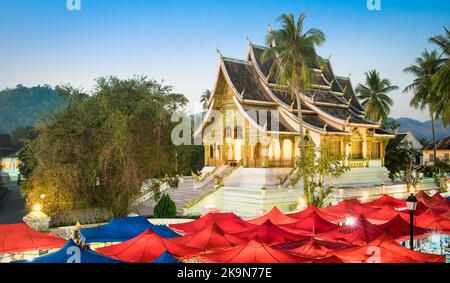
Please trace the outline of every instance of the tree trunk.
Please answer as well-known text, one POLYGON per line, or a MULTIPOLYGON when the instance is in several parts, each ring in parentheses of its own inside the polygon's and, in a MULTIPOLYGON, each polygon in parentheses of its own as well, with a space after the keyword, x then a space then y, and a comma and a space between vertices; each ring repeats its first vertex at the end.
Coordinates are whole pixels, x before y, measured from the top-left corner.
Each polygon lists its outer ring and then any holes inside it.
POLYGON ((432 131, 433 145, 434 155, 434 159, 433 163, 435 164, 435 160, 437 159, 437 149, 436 145, 435 130, 434 117, 431 105, 429 103, 429 110, 431 119, 432 127, 432 131))

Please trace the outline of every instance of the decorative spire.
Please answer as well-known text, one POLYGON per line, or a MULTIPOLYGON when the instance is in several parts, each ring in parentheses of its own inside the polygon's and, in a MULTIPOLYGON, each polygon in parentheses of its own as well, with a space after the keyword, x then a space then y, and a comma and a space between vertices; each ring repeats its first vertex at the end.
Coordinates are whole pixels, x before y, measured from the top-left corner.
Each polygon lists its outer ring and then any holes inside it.
POLYGON ((328 125, 326 122, 323 128, 323 131, 327 132, 325 131, 327 131, 327 127, 328 125))
POLYGON ((352 115, 351 114, 347 117, 346 122, 348 125, 349 123, 350 118, 351 120, 352 115))
POLYGON ((216 49, 216 51, 219 57, 220 60, 221 58, 222 60, 223 56, 219 49, 216 49))
POLYGON ((252 42, 248 36, 246 36, 246 39, 251 46, 252 44, 252 42))
POLYGON ((348 107, 350 105, 353 97, 350 97, 350 98, 347 103, 348 107))

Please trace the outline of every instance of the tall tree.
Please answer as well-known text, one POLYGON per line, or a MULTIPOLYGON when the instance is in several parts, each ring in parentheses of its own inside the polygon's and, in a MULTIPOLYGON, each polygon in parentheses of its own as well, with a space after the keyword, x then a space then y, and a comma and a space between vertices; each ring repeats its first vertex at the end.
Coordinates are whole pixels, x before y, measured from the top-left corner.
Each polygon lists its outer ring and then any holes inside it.
POLYGON ((305 158, 305 147, 304 130, 301 105, 301 98, 302 92, 310 87, 313 77, 309 66, 317 66, 318 58, 315 48, 323 44, 326 39, 325 35, 321 30, 314 28, 309 29, 304 33, 304 21, 306 17, 306 13, 301 13, 296 21, 293 14, 283 14, 276 20, 281 23, 281 28, 277 30, 270 30, 267 36, 266 40, 269 47, 262 55, 262 60, 265 61, 273 60, 269 75, 276 79, 277 84, 287 86, 291 97, 297 101, 297 105, 299 124, 299 129, 301 148, 301 158, 305 158))
POLYGON ((398 86, 394 85, 387 79, 381 79, 379 72, 374 69, 369 71, 365 73, 366 78, 365 81, 365 85, 359 84, 356 88, 357 98, 363 101, 361 103, 365 111, 368 118, 377 121, 384 121, 387 119, 390 112, 390 108, 393 104, 393 100, 388 96, 388 93, 394 90, 398 89, 398 86))
POLYGON ((440 48, 442 52, 441 57, 439 60, 441 64, 440 65, 438 70, 432 77, 433 84, 433 88, 438 98, 439 104, 436 105, 440 109, 436 109, 437 112, 441 112, 442 119, 445 127, 446 126, 450 125, 450 107, 447 106, 450 104, 450 32, 448 28, 444 27, 444 34, 435 36, 430 38, 429 41, 435 44, 440 48))
POLYGON ((211 96, 211 91, 208 89, 206 89, 201 96, 201 98, 200 102, 202 103, 203 109, 206 109, 207 107, 207 105, 211 96))
POLYGON ((432 125, 432 134, 434 149, 434 157, 437 158, 436 152, 435 119, 437 115, 436 110, 437 106, 441 105, 438 101, 439 99, 432 82, 432 76, 439 70, 441 63, 437 50, 430 51, 426 50, 422 52, 421 57, 416 58, 415 64, 404 69, 404 72, 411 73, 415 77, 412 84, 408 85, 404 90, 404 92, 413 91, 413 96, 410 102, 411 106, 417 109, 423 110, 428 106, 429 113, 432 125))

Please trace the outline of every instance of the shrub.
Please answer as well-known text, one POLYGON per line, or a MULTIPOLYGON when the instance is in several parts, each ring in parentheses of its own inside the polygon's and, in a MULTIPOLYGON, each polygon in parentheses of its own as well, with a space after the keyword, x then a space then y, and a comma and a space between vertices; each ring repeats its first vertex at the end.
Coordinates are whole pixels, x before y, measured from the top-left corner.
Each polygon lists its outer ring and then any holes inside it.
POLYGON ((176 216, 176 206, 174 202, 173 202, 168 194, 164 194, 157 204, 154 208, 154 217, 157 218, 172 218, 176 216))

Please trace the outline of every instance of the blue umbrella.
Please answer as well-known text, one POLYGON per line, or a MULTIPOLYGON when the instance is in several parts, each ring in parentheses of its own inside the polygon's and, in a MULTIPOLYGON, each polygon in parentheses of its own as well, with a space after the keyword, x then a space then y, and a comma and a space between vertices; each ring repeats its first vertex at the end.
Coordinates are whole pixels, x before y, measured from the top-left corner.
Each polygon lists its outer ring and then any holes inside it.
POLYGON ((159 257, 153 261, 151 262, 154 263, 179 263, 182 262, 178 260, 173 257, 169 252, 165 251, 159 257))

